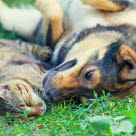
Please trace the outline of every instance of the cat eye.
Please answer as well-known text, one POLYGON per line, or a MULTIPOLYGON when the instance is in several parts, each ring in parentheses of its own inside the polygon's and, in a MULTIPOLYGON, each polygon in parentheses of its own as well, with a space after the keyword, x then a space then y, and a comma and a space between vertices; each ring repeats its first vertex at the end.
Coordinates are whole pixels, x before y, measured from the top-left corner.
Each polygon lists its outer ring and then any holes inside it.
POLYGON ((96 70, 94 70, 87 72, 85 75, 85 79, 90 80, 92 76, 95 71, 96 70))

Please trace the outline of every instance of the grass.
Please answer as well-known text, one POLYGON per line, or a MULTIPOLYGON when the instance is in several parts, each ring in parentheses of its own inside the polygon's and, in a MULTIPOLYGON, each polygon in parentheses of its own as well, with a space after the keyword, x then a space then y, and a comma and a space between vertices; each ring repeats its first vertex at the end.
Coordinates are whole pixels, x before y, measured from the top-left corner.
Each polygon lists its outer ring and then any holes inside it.
POLYGON ((33 4, 35 0, 20 0, 22 1, 18 0, 3 0, 7 5, 11 7, 14 6, 19 7, 23 5, 33 4))
MULTIPOLYGON (((12 120, 11 118, 7 118, 0 120, 0 135, 8 135, 12 136, 17 135, 21 136, 22 135, 38 135, 43 136, 41 135, 60 136, 75 136, 73 135, 80 136, 85 136, 87 135, 94 136, 98 135, 98 132, 94 130, 93 129, 88 120, 89 115, 90 116, 101 115, 110 115, 114 117, 116 116, 125 115, 126 111, 130 111, 131 110, 136 109, 136 106, 134 101, 134 97, 127 97, 121 100, 120 99, 112 98, 110 99, 105 96, 103 97, 94 99, 88 104, 76 105, 71 101, 67 101, 61 102, 57 104, 52 104, 51 106, 48 102, 48 111, 43 115, 37 118, 27 118, 23 120, 19 119, 12 120)), ((118 135, 129 135, 128 133, 120 134, 118 135)))
MULTIPOLYGON (((110 115, 114 117, 127 114, 126 113, 126 111, 130 111, 136 109, 135 101, 134 100, 134 96, 130 96, 123 99, 109 98, 106 96, 102 96, 101 98, 97 98, 91 101, 89 104, 85 103, 81 105, 76 105, 72 100, 70 101, 64 101, 56 104, 52 104, 48 103, 48 108, 47 112, 43 115, 37 118, 26 118, 22 120, 20 119, 5 118, 0 120, 0 135, 4 135, 9 136, 7 135, 13 136, 17 135, 21 136, 26 135, 32 135, 30 136, 36 135, 43 136, 41 135, 58 136, 84 136, 88 135, 93 136, 97 136, 99 132, 95 131, 88 120, 88 117, 98 115, 110 115)), ((129 136, 132 134, 128 133, 122 133, 116 135, 120 136, 129 136)), ((111 134, 106 134, 109 135, 111 134)))
MULTIPOLYGON (((1 118, 0 121, 0 135, 11 136, 25 136, 29 135, 34 136, 34 135, 43 136, 75 136, 95 136, 102 135, 107 136, 111 135, 120 136, 127 136, 136 135, 136 133, 125 133, 111 134, 107 132, 106 134, 102 132, 101 133, 101 134, 92 126, 88 119, 88 117, 99 115, 109 115, 113 117, 125 115, 126 115, 128 112, 130 116, 130 120, 136 125, 136 115, 132 113, 133 109, 135 112, 136 108, 135 100, 135 96, 128 96, 122 99, 113 98, 113 97, 108 98, 110 97, 104 95, 99 98, 96 97, 95 99, 90 101, 90 103, 84 103, 80 105, 76 105, 72 100, 66 101, 61 102, 54 104, 47 103, 47 112, 43 115, 39 117, 35 118, 34 117, 28 118, 25 114, 21 115, 25 118, 23 119, 12 119, 11 117, 1 118)), ((14 32, 9 32, 5 31, 1 26, 0 28, 0 38, 15 39, 16 39, 14 32)), ((14 1, 19 7, 19 0, 12 0, 12 2, 8 0, 4 0, 11 6, 13 6, 14 1)), ((28 4, 28 2, 32 2, 34 0, 22 0, 24 4, 28 4)), ((7 115, 10 116, 10 114, 7 115)))

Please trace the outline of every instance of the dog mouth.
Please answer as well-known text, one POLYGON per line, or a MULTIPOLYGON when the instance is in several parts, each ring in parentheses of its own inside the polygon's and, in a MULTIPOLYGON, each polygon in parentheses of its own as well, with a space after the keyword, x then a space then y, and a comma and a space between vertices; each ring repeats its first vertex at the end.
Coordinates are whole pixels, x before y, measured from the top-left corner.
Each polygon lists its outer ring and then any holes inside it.
MULTIPOLYGON (((65 88, 55 89, 53 86, 52 79, 53 81, 54 76, 58 74, 60 72, 70 69, 76 65, 77 64, 77 60, 75 59, 70 61, 69 61, 54 68, 48 71, 45 75, 43 79, 43 82, 42 82, 45 93, 45 99, 49 100, 50 101, 57 101, 67 97, 71 96, 71 92, 73 91, 69 91, 73 89, 65 88)), ((61 85, 61 80, 60 83, 61 85)))
POLYGON ((70 99, 74 97, 83 96, 90 98, 92 98, 92 95, 93 89, 89 89, 84 87, 78 87, 76 88, 66 88, 58 90, 57 90, 54 88, 48 89, 45 94, 46 95, 46 99, 51 102, 55 102, 66 99, 70 99))
POLYGON ((55 93, 55 89, 50 89, 46 91, 45 96, 46 94, 46 99, 51 102, 54 102, 60 99, 61 98, 60 95, 56 94, 55 93))
POLYGON ((57 102, 61 100, 70 98, 71 95, 67 93, 65 93, 65 91, 67 92, 67 90, 63 89, 65 90, 62 89, 63 90, 57 90, 53 88, 48 90, 47 90, 45 94, 46 95, 46 99, 51 102, 57 102))

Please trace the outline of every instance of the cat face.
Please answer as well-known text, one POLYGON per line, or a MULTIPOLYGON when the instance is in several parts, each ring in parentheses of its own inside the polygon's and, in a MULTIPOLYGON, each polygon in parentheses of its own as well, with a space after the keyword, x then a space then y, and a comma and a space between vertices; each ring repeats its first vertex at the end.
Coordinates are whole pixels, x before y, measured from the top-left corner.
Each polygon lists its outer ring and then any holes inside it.
POLYGON ((40 115, 44 113, 46 109, 46 106, 44 102, 34 91, 26 82, 19 80, 12 80, 4 85, 0 86, 0 115, 6 115, 7 112, 10 112, 12 116, 18 117, 19 116, 20 116, 22 112, 23 114, 23 110, 26 110, 28 112, 28 116, 36 116, 40 115))

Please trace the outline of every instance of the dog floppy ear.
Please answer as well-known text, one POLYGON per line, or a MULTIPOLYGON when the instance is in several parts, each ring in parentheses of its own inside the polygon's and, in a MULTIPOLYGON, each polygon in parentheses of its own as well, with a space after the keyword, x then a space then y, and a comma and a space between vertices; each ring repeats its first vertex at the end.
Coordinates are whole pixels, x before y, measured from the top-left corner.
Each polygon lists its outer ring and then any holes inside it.
POLYGON ((122 81, 126 82, 127 81, 136 81, 136 54, 135 50, 131 48, 126 45, 122 45, 118 52, 116 56, 117 62, 120 68, 119 73, 119 80, 122 81))

